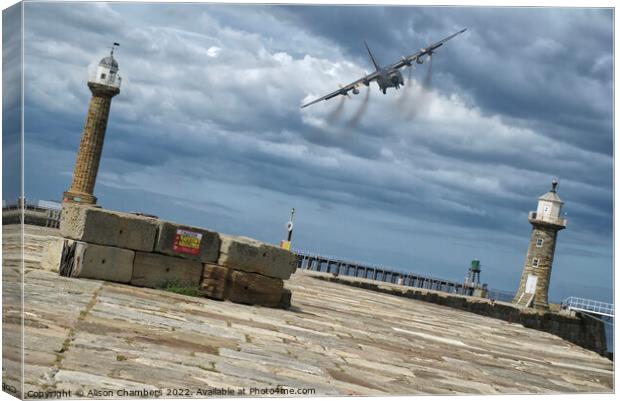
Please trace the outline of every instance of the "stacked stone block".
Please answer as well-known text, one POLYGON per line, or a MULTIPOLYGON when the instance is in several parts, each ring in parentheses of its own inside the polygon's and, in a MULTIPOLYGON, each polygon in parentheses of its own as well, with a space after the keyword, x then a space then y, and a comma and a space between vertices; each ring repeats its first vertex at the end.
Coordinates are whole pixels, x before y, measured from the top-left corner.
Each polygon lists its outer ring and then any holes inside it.
POLYGON ((284 282, 296 269, 296 257, 288 251, 248 238, 221 235, 216 232, 129 213, 120 213, 91 206, 72 203, 64 203, 60 227, 64 240, 59 272, 68 276, 104 280, 151 288, 165 288, 171 286, 196 290, 201 295, 214 299, 272 307, 290 307, 291 292, 284 288, 284 282))
POLYGON ((245 237, 236 237, 225 235, 220 235, 221 243, 216 263, 206 263, 204 267, 200 289, 201 294, 210 298, 248 304, 286 308, 290 307, 291 297, 291 292, 283 286, 285 281, 295 272, 297 264, 297 257, 289 251, 245 237))
MULTIPOLYGON (((135 252, 128 249, 105 246, 92 244, 88 244, 84 242, 75 242, 75 248, 74 259, 76 262, 72 273, 76 277, 90 278, 123 283, 129 283, 132 278, 134 256, 135 252)), ((67 245, 73 245, 73 240, 67 245)))
POLYGON ((64 203, 62 210, 60 229, 62 236, 69 239, 95 244, 138 251, 153 252, 155 239, 158 227, 156 219, 125 213, 116 212, 94 207, 64 203))
POLYGON ((203 268, 201 261, 190 260, 153 253, 136 252, 134 261, 132 278, 130 283, 137 286, 154 288, 163 287, 170 285, 176 287, 197 288, 200 282, 203 268))
POLYGON ((221 235, 222 241, 217 264, 206 264, 202 274, 201 293, 210 298, 228 300, 234 302, 286 308, 290 306, 290 291, 284 288, 284 280, 288 279, 296 269, 296 256, 290 252, 246 237, 236 237, 221 235))

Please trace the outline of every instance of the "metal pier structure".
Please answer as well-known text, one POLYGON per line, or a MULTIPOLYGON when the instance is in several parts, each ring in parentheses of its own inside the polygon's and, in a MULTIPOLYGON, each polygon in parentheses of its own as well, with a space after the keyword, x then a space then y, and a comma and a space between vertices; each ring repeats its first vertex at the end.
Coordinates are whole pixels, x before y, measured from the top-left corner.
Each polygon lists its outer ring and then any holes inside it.
MULTIPOLYGON (((474 288, 473 284, 467 287, 462 283, 416 273, 406 273, 383 267, 369 265, 358 262, 347 261, 335 258, 298 251, 293 251, 298 257, 298 268, 313 271, 330 273, 336 275, 340 275, 356 277, 413 287, 466 295, 472 295, 474 288)), ((487 284, 481 284, 483 289, 487 290, 487 284)))

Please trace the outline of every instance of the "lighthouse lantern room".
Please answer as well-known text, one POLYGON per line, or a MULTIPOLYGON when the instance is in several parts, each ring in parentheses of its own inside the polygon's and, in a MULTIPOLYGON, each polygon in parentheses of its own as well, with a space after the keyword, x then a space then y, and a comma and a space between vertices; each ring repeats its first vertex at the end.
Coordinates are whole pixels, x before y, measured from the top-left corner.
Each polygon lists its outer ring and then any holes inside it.
POLYGON ((120 88, 121 81, 121 77, 118 73, 118 64, 114 57, 113 57, 115 46, 118 46, 118 43, 113 43, 115 44, 111 47, 110 54, 102 59, 99 63, 96 69, 94 76, 90 77, 89 81, 92 82, 113 87, 120 88))

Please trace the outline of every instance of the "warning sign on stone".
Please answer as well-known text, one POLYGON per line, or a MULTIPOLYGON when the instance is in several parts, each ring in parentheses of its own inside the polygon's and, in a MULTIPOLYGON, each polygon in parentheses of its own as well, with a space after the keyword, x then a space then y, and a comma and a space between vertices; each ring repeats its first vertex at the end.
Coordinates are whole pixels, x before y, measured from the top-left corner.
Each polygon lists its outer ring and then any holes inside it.
POLYGON ((193 255, 198 255, 200 251, 200 243, 202 238, 202 234, 197 232, 190 231, 182 229, 177 229, 173 249, 175 252, 188 254, 193 255))

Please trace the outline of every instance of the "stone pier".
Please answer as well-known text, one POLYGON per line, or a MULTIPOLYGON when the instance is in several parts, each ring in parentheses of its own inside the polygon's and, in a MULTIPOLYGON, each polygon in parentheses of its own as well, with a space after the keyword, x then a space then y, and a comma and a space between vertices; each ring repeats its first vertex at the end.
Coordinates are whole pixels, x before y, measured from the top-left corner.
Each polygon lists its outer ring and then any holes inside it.
MULTIPOLYGON (((295 272, 286 283, 293 295, 291 309, 287 310, 225 302, 100 280, 85 280, 62 277, 54 272, 42 270, 41 243, 54 240, 50 230, 30 232, 27 227, 24 245, 28 262, 24 277, 24 371, 25 391, 70 390, 78 397, 93 389, 112 392, 113 399, 117 390, 144 390, 189 389, 186 397, 209 398, 198 392, 213 388, 273 388, 310 389, 305 396, 380 395, 403 395, 613 393, 614 365, 611 361, 555 335, 460 309, 315 279, 303 271, 295 272)), ((13 372, 21 371, 19 354, 6 351, 3 362, 3 384, 10 386, 18 380, 13 372)), ((21 307, 21 288, 8 286, 3 291, 4 308, 21 307)), ((7 338, 17 337, 23 330, 18 320, 6 320, 3 325, 7 338)), ((20 237, 19 230, 13 233, 4 226, 3 245, 9 251, 20 237)), ((18 274, 14 259, 2 261, 6 275, 18 274)))

